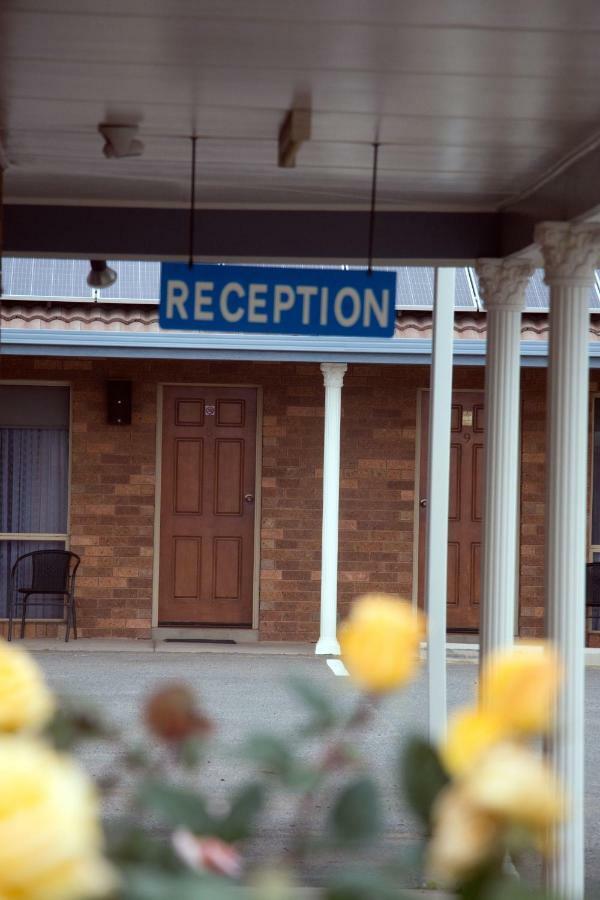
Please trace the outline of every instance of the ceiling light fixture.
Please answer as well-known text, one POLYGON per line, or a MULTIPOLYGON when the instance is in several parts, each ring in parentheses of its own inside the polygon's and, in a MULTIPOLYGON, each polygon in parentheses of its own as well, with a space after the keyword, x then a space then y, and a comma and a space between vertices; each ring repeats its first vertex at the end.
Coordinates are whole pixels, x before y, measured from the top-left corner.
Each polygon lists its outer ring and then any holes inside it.
POLYGON ((278 144, 278 166, 287 168, 295 167, 297 153, 302 143, 309 140, 311 136, 311 114, 309 109, 290 109, 279 131, 278 144))
POLYGON ((111 158, 122 158, 126 157, 139 156, 143 153, 144 143, 137 138, 138 130, 138 125, 129 125, 106 123, 102 123, 98 125, 98 130, 106 140, 103 149, 104 157, 111 158))
POLYGON ((117 272, 108 266, 106 260, 97 260, 92 259, 90 262, 91 268, 87 278, 87 284, 93 289, 101 289, 109 287, 115 283, 117 279, 117 272))

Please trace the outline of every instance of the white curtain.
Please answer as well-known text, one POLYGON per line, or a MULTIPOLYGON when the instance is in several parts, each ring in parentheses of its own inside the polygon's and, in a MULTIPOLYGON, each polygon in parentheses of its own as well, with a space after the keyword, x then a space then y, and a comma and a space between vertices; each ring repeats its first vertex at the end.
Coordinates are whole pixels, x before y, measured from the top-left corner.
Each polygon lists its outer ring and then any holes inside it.
MULTIPOLYGON (((68 431, 64 429, 51 429, 0 427, 0 533, 47 533, 62 534, 67 532, 68 480, 68 431)), ((0 616, 5 617, 7 613, 11 567, 18 555, 39 549, 62 548, 63 542, 17 541, 0 541, 0 616)), ((28 618, 54 618, 62 616, 62 606, 49 599, 48 603, 28 609, 28 618)), ((28 573, 23 575, 26 582, 28 573)))
POLYGON ((0 532, 33 533, 66 533, 67 524, 68 468, 68 431, 61 429, 14 428, 0 427, 0 532))

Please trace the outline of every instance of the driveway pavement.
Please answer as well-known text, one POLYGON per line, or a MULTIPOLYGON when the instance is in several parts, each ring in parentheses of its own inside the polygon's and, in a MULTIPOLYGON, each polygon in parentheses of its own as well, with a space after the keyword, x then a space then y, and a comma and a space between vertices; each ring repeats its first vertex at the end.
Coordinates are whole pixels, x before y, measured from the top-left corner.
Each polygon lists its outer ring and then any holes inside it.
MULTIPOLYGON (((202 769, 201 783, 217 804, 224 801, 233 786, 248 774, 235 758, 235 750, 249 732, 266 729, 286 734, 302 721, 299 706, 285 683, 291 674, 304 676, 325 687, 341 706, 351 705, 358 696, 349 679, 335 676, 322 658, 312 656, 244 655, 235 652, 155 653, 131 652, 43 652, 36 655, 54 689, 60 694, 86 700, 133 735, 140 733, 139 712, 144 697, 159 685, 176 680, 187 680, 197 691, 203 707, 216 724, 215 746, 202 769)), ((396 765, 400 747, 408 735, 426 728, 426 684, 423 676, 404 692, 384 698, 371 725, 358 743, 363 754, 368 758, 382 784, 387 824, 386 847, 413 843, 417 832, 406 808, 398 801, 396 765)), ((587 852, 588 884, 598 886, 589 896, 600 896, 600 674, 600 669, 587 669, 587 852)), ((265 828, 248 853, 279 858, 290 848, 290 804, 282 799, 271 805, 265 828)), ((451 707, 469 702, 474 695, 478 667, 471 662, 456 662, 448 664, 448 696, 451 707)), ((80 755, 88 770, 97 776, 110 770, 111 752, 100 744, 83 748, 80 755)), ((106 813, 119 814, 127 805, 127 790, 117 793, 106 813)), ((306 876, 311 880, 319 878, 320 867, 316 864, 306 876)), ((328 802, 316 814, 325 816, 328 802)))

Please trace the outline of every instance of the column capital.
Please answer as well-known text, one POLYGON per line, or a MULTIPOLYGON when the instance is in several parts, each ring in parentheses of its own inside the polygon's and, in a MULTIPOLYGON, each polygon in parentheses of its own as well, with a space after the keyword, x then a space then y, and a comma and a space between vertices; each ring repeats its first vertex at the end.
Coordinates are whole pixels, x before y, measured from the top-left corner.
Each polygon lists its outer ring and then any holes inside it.
POLYGON ((541 249, 544 259, 546 284, 565 284, 585 287, 594 285, 595 270, 600 260, 600 225, 588 224, 572 224, 565 222, 542 222, 536 226, 534 236, 541 249))
POLYGON ((527 261, 514 258, 482 258, 475 261, 475 269, 478 275, 480 295, 484 301, 486 310, 501 309, 521 311, 523 307, 526 288, 529 280, 534 271, 534 265, 527 261))
POLYGON ((333 387, 341 388, 343 384, 344 375, 347 370, 347 364, 343 363, 322 363, 320 366, 324 379, 324 384, 326 388, 333 387))

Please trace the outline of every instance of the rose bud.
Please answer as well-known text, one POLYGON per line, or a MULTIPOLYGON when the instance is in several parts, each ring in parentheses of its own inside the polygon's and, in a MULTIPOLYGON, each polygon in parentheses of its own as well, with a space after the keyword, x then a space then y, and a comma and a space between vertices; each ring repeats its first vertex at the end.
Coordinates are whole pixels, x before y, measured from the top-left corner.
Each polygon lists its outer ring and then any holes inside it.
POLYGON ((146 705, 145 712, 145 721, 149 730, 158 737, 169 742, 181 742, 195 735, 205 735, 212 730, 212 722, 196 709, 194 694, 186 684, 172 684, 160 690, 151 696, 146 705))
POLYGON ((189 831, 184 829, 179 829, 172 834, 172 844, 177 856, 190 868, 196 871, 208 871, 231 878, 239 878, 242 872, 242 859, 239 853, 229 844, 216 837, 197 837, 189 831))

